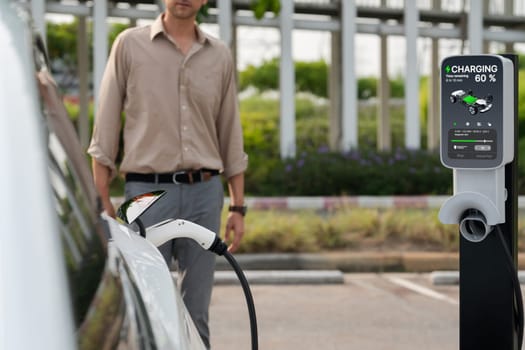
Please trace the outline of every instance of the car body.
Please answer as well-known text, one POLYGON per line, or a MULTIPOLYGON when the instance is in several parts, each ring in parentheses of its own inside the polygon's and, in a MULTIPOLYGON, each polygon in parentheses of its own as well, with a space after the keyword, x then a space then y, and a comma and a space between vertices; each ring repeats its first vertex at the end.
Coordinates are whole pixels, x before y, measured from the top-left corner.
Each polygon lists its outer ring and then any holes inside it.
POLYGON ((492 103, 493 97, 490 95, 488 95, 484 98, 478 98, 473 95, 471 90, 466 91, 464 90, 455 90, 450 94, 449 98, 451 103, 455 103, 459 101, 467 107, 468 111, 471 115, 475 115, 479 112, 480 113, 484 113, 488 111, 492 108, 492 103))
POLYGON ((49 70, 44 46, 32 30, 31 19, 21 5, 10 1, 0 1, 0 103, 0 154, 3 166, 0 175, 0 188, 2 198, 0 209, 0 349, 205 349, 164 260, 157 248, 125 224, 107 216, 102 212, 86 157, 49 70))

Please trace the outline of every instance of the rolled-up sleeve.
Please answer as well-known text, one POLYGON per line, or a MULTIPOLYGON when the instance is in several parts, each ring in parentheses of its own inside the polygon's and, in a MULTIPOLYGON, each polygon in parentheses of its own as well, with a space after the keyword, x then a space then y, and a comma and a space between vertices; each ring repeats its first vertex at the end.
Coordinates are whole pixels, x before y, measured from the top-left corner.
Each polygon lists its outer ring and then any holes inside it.
POLYGON ((117 174, 117 170, 115 162, 119 148, 119 140, 120 130, 122 125, 121 118, 124 101, 126 97, 126 82, 129 64, 125 48, 125 37, 126 31, 123 31, 115 40, 105 69, 100 87, 95 117, 94 128, 90 145, 87 152, 100 163, 110 168, 112 178, 117 174))
POLYGON ((217 126, 219 141, 219 147, 224 166, 224 176, 228 178, 241 173, 247 169, 248 163, 248 156, 244 151, 242 127, 240 122, 237 93, 237 89, 235 79, 235 72, 232 58, 228 57, 224 74, 224 86, 219 118, 217 120, 217 126))

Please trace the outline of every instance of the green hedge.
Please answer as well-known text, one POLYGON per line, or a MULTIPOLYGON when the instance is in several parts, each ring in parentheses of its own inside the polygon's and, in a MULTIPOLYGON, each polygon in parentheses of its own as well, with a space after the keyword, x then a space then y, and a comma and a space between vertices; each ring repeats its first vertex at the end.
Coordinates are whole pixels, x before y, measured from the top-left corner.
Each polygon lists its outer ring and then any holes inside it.
POLYGON ((346 154, 330 151, 328 145, 328 105, 313 98, 304 97, 296 99, 296 123, 297 155, 295 159, 281 160, 279 154, 279 101, 255 96, 241 101, 241 119, 243 124, 246 150, 249 156, 249 168, 246 174, 246 194, 257 196, 298 195, 365 195, 422 194, 450 194, 452 183, 451 171, 441 166, 438 153, 422 151, 408 151, 402 148, 404 107, 391 107, 394 152, 377 152, 374 148, 376 137, 376 107, 372 105, 359 107, 359 136, 360 148, 346 154))
POLYGON ((438 154, 421 151, 410 151, 399 149, 390 153, 380 153, 372 151, 354 151, 344 154, 329 152, 324 148, 315 153, 302 152, 296 159, 283 161, 277 160, 265 160, 258 157, 250 157, 250 167, 246 175, 246 193, 250 195, 279 196, 283 195, 292 196, 307 195, 311 196, 328 195, 391 195, 446 194, 450 193, 452 184, 452 172, 441 165, 438 154))

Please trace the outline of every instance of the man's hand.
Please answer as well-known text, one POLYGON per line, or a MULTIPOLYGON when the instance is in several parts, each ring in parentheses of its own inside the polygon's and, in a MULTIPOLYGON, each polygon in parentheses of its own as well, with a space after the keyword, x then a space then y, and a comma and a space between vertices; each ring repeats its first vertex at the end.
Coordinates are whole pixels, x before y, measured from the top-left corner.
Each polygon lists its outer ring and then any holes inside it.
POLYGON ((107 200, 103 200, 102 203, 105 211, 107 215, 113 218, 117 217, 116 216, 115 208, 114 207, 110 199, 108 198, 107 200))
POLYGON ((110 168, 98 162, 94 157, 92 160, 92 167, 95 185, 98 193, 101 199, 104 209, 109 216, 115 218, 115 210, 113 205, 110 199, 109 189, 110 177, 110 168))
POLYGON ((226 221, 225 234, 225 242, 231 242, 228 248, 229 253, 233 253, 239 248, 241 240, 244 234, 244 217, 240 213, 234 212, 230 212, 228 216, 226 221), (231 236, 233 231, 233 237, 231 236))

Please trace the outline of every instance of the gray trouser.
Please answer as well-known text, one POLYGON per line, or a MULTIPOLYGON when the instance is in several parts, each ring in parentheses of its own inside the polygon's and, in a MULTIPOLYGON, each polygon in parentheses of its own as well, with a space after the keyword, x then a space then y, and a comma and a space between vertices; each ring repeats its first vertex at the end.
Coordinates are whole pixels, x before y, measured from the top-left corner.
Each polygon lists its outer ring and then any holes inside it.
MULTIPOLYGON (((214 176, 209 181, 192 184, 186 184, 127 182, 125 186, 125 192, 126 200, 137 195, 155 190, 164 190, 168 192, 142 215, 141 219, 145 227, 169 218, 184 219, 196 223, 219 234, 221 214, 224 198, 224 194, 220 176, 214 176)), ((172 257, 176 259, 179 275, 178 280, 184 302, 206 346, 210 348, 208 320, 208 313, 213 283, 213 275, 215 267, 215 255, 209 251, 203 250, 193 239, 179 238, 163 244, 159 249, 170 267, 172 257)))

